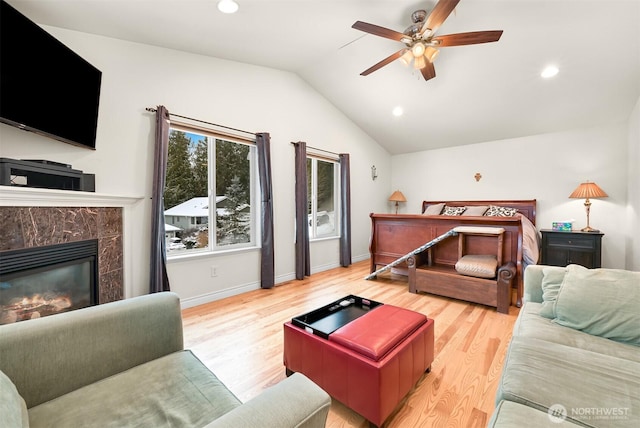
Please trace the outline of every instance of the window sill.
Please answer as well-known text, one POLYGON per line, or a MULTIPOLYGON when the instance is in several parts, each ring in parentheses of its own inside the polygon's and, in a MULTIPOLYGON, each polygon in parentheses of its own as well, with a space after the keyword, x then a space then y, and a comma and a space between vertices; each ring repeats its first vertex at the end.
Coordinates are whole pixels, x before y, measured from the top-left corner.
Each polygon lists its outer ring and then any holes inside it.
POLYGON ((262 249, 256 246, 247 247, 237 248, 225 250, 196 252, 192 253, 178 255, 172 256, 167 256, 167 263, 170 264, 182 262, 187 261, 192 261, 200 259, 209 259, 218 257, 222 256, 226 256, 244 253, 258 251, 262 249))
POLYGON ((309 243, 325 241, 334 240, 339 240, 340 238, 339 234, 334 236, 331 236, 315 238, 310 238, 309 243))

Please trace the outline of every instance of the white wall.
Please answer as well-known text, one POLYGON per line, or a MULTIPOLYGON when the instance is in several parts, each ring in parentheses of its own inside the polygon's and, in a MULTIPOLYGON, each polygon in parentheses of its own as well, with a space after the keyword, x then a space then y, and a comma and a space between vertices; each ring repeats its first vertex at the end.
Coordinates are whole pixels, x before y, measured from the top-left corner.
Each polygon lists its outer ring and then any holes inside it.
MULTIPOLYGON (((154 115, 146 112, 144 108, 165 105, 171 112, 254 132, 266 131, 271 134, 275 231, 276 282, 294 278, 294 151, 291 141, 306 141, 309 145, 326 150, 351 153, 352 219, 352 253, 355 260, 367 258, 370 230, 369 213, 387 211, 386 199, 390 188, 390 155, 295 74, 51 27, 45 27, 49 32, 73 49, 103 72, 96 152, 79 148, 0 124, 0 156, 12 158, 40 158, 72 164, 74 168, 96 174, 96 191, 102 193, 146 197, 127 221, 135 225, 132 295, 144 294, 148 291, 149 228, 154 122, 154 115), (380 178, 371 181, 370 166, 376 164, 380 178)), ((259 251, 254 250, 169 262, 169 273, 172 289, 180 295, 185 306, 259 287, 259 251), (210 266, 217 266, 218 277, 211 277, 210 266)), ((337 240, 311 243, 312 272, 340 265, 337 240)))
POLYGON ((629 118, 628 135, 628 203, 627 207, 628 221, 627 229, 632 233, 628 233, 626 237, 626 267, 631 270, 640 271, 640 239, 637 238, 640 236, 640 98, 639 98, 629 118))
POLYGON ((610 196, 605 199, 592 200, 591 215, 591 226, 604 232, 602 267, 625 268, 625 238, 632 234, 625 228, 627 199, 627 154, 628 128, 626 123, 604 127, 546 134, 415 153, 392 157, 392 187, 401 189, 408 200, 404 212, 419 213, 422 200, 462 200, 537 199, 537 228, 551 228, 552 221, 574 219, 574 230, 586 226, 586 215, 583 200, 569 199, 569 195, 582 181, 589 180, 595 182, 610 196), (481 172, 482 178, 477 183, 473 176, 481 172))

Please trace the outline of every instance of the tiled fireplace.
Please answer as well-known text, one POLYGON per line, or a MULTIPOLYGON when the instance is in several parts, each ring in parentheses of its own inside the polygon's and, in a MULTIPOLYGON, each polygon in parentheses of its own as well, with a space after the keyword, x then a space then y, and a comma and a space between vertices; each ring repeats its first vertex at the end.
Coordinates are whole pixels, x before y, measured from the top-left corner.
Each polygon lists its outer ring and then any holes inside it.
MULTIPOLYGON (((95 242, 97 266, 95 278, 87 280, 97 286, 94 291, 88 291, 88 298, 94 301, 79 303, 98 304, 123 299, 123 215, 121 207, 34 207, 0 206, 0 258, 6 259, 17 254, 29 253, 28 249, 65 248, 65 244, 75 244, 81 247, 91 242, 95 242)), ((69 274, 69 278, 81 277, 87 269, 92 269, 90 261, 82 267, 76 267, 74 272, 69 274)), ((37 294, 28 290, 28 295, 48 293, 49 297, 60 294, 60 290, 51 290, 39 289, 37 294)), ((64 273, 69 263, 61 260, 58 276, 64 273)), ((71 304, 63 300, 56 303, 49 310, 56 309, 55 305, 62 306, 71 304)), ((55 281, 47 279, 34 282, 48 282, 55 288, 55 281)), ((50 270, 50 268, 36 268, 34 272, 50 270)), ((6 295, 9 287, 6 283, 5 291, 0 291, 6 295)), ((57 285, 58 289, 68 287, 57 285)), ((84 301, 85 297, 76 297, 84 301)), ((36 262, 39 257, 32 257, 36 262)), ((85 278, 77 281, 86 282, 85 278)))

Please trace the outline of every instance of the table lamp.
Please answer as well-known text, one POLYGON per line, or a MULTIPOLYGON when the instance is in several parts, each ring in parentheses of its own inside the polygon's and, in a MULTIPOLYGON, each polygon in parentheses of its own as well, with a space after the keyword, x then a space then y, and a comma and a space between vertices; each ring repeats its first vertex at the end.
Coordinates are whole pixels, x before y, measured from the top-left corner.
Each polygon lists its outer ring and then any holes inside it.
POLYGON ((576 198, 580 199, 585 198, 584 205, 586 209, 587 221, 587 226, 580 231, 587 232, 599 232, 599 230, 590 227, 589 219, 590 215, 590 209, 591 203, 590 198, 598 198, 609 197, 596 183, 588 182, 581 183, 571 194, 568 198, 576 198))
POLYGON ((399 202, 406 202, 406 199, 404 195, 398 190, 397 190, 389 197, 389 201, 395 202, 396 214, 398 214, 398 208, 399 202))

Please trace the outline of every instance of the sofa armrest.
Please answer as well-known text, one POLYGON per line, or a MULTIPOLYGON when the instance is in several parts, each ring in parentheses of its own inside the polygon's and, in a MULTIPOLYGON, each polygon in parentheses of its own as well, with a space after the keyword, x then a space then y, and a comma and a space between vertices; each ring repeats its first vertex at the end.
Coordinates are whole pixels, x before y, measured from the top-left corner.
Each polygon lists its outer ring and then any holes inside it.
POLYGON ((563 271, 567 270, 563 267, 543 265, 528 265, 524 273, 524 302, 528 301, 542 303, 543 299, 542 283, 543 279, 543 270, 547 268, 553 270, 563 271))
POLYGON ((540 303, 543 301, 542 296, 542 289, 541 285, 543 277, 543 271, 544 265, 528 265, 525 270, 523 279, 524 285, 524 302, 536 302, 540 303))
POLYGON ((0 326, 0 368, 13 382, 29 408, 50 400, 77 389, 146 362, 183 349, 183 335, 179 297, 173 293, 156 293, 31 320, 0 326))
POLYGON ((323 390, 305 376, 299 373, 294 373, 293 375, 270 388, 251 400, 225 414, 209 424, 204 428, 225 428, 248 427, 277 428, 324 428, 331 403, 330 396, 323 390))

